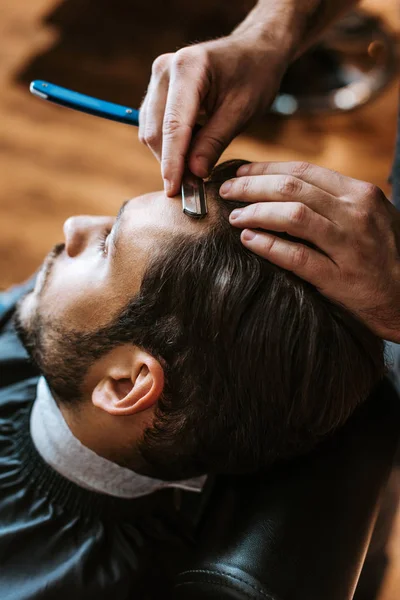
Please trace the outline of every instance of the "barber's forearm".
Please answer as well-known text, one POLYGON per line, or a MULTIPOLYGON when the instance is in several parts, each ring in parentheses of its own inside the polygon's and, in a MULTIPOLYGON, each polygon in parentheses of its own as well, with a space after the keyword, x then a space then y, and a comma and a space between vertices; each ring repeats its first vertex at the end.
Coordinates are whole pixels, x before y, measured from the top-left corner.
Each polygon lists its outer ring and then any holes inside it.
POLYGON ((248 36, 260 43, 277 43, 289 60, 298 56, 314 43, 325 29, 358 2, 357 0, 259 0, 253 10, 248 14, 246 18, 234 31, 233 35, 248 36))

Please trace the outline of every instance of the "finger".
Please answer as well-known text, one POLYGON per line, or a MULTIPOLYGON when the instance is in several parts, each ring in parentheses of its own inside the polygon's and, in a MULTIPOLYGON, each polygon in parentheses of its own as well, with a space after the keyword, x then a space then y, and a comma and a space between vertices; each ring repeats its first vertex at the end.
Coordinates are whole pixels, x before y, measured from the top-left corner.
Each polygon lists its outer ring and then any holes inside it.
POLYGON ((152 71, 150 80, 149 85, 142 103, 139 114, 139 140, 146 145, 145 134, 148 112, 148 103, 149 97, 152 92, 152 88, 154 80, 163 74, 168 69, 172 54, 165 54, 158 57, 153 63, 152 67, 152 71))
POLYGON ((268 203, 263 202, 250 205, 242 209, 235 209, 230 215, 230 221, 233 226, 240 228, 262 229, 279 232, 285 232, 292 236, 301 238, 310 242, 334 259, 343 245, 343 235, 336 225, 329 220, 315 212, 302 203, 289 202, 284 204, 272 202, 268 203))
POLYGON ((272 234, 261 232, 257 232, 245 229, 241 235, 241 240, 244 246, 253 252, 275 264, 285 269, 294 273, 301 278, 320 288, 320 283, 323 281, 333 282, 338 276, 338 267, 327 257, 315 250, 300 243, 284 240, 272 234))
POLYGON ((290 175, 272 175, 246 176, 233 179, 227 181, 220 187, 220 194, 222 198, 251 203, 276 201, 283 202, 301 202, 316 212, 333 221, 337 217, 338 209, 338 199, 321 189, 290 175))
POLYGON ((185 62, 178 62, 175 57, 171 68, 170 83, 168 93, 163 125, 162 158, 162 175, 164 179, 167 195, 172 196, 178 193, 181 182, 185 164, 185 160, 192 136, 192 132, 200 107, 202 98, 205 92, 204 81, 201 71, 189 60, 185 62))
POLYGON ((162 128, 168 92, 169 79, 168 58, 166 58, 162 64, 163 70, 157 61, 153 65, 153 71, 148 91, 142 109, 144 108, 145 112, 144 122, 139 127, 139 135, 142 142, 149 147, 158 160, 161 160, 162 138, 162 128))
POLYGON ((232 107, 230 110, 224 103, 202 128, 195 139, 190 154, 188 163, 191 171, 196 175, 204 178, 208 176, 211 170, 218 160, 223 152, 241 128, 242 123, 240 119, 240 109, 232 107))
POLYGON ((305 162, 261 162, 244 165, 238 169, 237 176, 274 175, 287 175, 298 178, 327 192, 334 196, 339 196, 345 193, 353 180, 335 171, 305 162))
POLYGON ((144 130, 146 121, 147 103, 147 92, 146 95, 141 104, 139 112, 139 124, 138 137, 140 142, 144 144, 145 144, 144 135, 144 130))

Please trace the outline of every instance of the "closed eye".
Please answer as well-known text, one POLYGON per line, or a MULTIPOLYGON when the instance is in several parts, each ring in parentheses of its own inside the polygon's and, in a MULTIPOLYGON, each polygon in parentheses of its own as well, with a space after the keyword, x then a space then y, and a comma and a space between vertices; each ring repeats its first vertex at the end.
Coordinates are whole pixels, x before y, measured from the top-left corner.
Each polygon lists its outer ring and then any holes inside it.
POLYGON ((106 228, 100 233, 99 240, 99 249, 104 256, 108 256, 108 240, 112 229, 108 228, 106 228))

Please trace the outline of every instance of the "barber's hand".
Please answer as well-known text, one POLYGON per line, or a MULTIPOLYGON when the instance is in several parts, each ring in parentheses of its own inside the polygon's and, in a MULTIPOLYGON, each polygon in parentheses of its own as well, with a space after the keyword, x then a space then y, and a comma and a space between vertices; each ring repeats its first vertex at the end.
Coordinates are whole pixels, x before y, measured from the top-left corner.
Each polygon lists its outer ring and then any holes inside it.
POLYGON ((347 177, 324 168, 305 163, 255 163, 242 166, 237 172, 238 177, 222 185, 220 192, 222 197, 252 203, 248 206, 231 213, 231 224, 244 230, 241 235, 242 242, 247 248, 315 285, 321 293, 341 304, 354 313, 380 337, 400 343, 400 214, 379 189, 374 185, 347 177), (310 242, 323 252, 312 249, 304 244, 282 240, 270 231, 284 232, 310 242), (269 232, 253 231, 260 228, 269 232))
POLYGON ((283 45, 274 47, 271 42, 257 43, 253 38, 232 34, 228 37, 184 48, 173 54, 164 54, 154 61, 148 90, 140 111, 139 137, 153 152, 161 162, 162 174, 167 194, 171 196, 178 193, 186 157, 190 170, 197 176, 206 177, 228 144, 256 113, 266 109, 275 96, 288 62, 283 45), (188 155, 193 129, 200 111, 205 111, 208 121, 194 138, 188 155))

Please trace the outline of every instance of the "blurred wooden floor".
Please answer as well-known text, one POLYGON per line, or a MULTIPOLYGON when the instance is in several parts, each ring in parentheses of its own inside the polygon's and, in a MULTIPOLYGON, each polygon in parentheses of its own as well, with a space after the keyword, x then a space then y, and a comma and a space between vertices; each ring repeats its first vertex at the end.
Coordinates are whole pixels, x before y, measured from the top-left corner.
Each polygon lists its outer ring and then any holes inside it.
MULTIPOLYGON (((84 213, 115 214, 124 199, 160 187, 159 169, 151 154, 140 145, 133 129, 52 106, 30 96, 27 84, 33 78, 46 79, 112 100, 138 106, 146 87, 152 60, 160 53, 173 50, 186 42, 227 32, 252 3, 245 0, 229 3, 229 15, 225 14, 223 4, 205 0, 201 3, 189 3, 185 1, 138 3, 132 19, 132 6, 124 0, 4 0, 0 5, 0 174, 0 289, 24 279, 36 269, 51 246, 61 240, 61 225, 70 214, 84 213)), ((252 128, 253 135, 243 135, 231 145, 225 156, 251 159, 297 159, 308 160, 378 184, 389 193, 386 181, 390 168, 394 142, 398 90, 395 82, 372 104, 350 115, 308 119, 294 119, 279 128, 271 119, 252 128)), ((392 543, 392 559, 379 600, 397 600, 400 596, 400 519, 392 543)), ((363 5, 385 17, 396 31, 400 30, 399 10, 395 0, 370 0, 363 5)))

